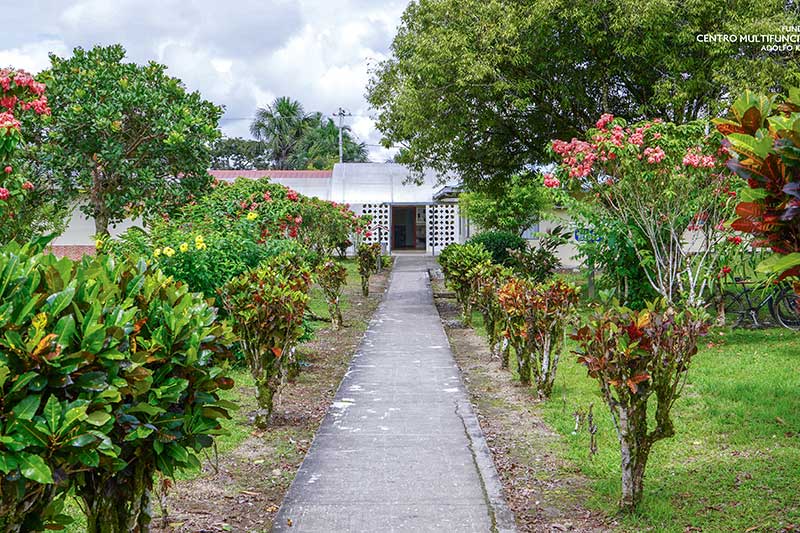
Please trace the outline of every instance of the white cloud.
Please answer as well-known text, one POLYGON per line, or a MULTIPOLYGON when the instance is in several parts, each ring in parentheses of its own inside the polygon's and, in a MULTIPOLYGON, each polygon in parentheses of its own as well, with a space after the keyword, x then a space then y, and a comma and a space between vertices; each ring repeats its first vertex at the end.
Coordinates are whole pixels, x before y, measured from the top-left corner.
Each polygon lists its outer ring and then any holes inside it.
MULTIPOLYGON (((76 46, 88 47, 119 42, 125 46, 131 61, 142 62, 154 59, 167 65, 171 74, 182 79, 189 89, 200 91, 204 97, 226 107, 226 115, 220 126, 228 136, 248 136, 249 119, 259 106, 265 106, 278 95, 286 95, 300 100, 308 110, 331 114, 340 106, 354 114, 346 120, 360 140, 376 146, 381 138, 369 116, 370 110, 364 98, 369 65, 384 58, 407 0, 238 0, 234 2, 169 0, 76 0, 69 2, 53 0, 32 0, 33 6, 27 4, 6 8, 4 15, 13 31, 0 34, 0 65, 21 67, 35 72, 49 66, 48 51, 64 57, 76 46)), ((382 161, 391 157, 392 151, 369 145, 372 159, 382 161)))

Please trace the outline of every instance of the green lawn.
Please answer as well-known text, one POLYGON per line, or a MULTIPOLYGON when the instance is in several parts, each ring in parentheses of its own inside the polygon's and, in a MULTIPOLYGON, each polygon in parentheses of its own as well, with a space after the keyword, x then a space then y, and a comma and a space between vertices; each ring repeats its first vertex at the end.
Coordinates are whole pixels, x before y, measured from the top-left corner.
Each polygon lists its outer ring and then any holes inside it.
MULTIPOLYGON (((692 526, 706 531, 776 531, 790 524, 800 525, 800 334, 783 329, 751 330, 716 330, 706 338, 690 369, 687 385, 673 412, 677 435, 655 445, 648 464, 645 485, 645 497, 637 516, 619 517, 623 529, 633 531, 681 532, 692 526)), ((566 353, 561 362, 552 399, 540 405, 540 412, 548 424, 564 437, 567 458, 594 482, 594 495, 585 505, 614 515, 620 492, 619 447, 608 409, 600 396, 597 384, 576 361, 574 356, 566 353), (575 410, 586 412, 592 402, 597 426, 598 455, 589 458, 589 436, 585 424, 575 433, 575 410)))

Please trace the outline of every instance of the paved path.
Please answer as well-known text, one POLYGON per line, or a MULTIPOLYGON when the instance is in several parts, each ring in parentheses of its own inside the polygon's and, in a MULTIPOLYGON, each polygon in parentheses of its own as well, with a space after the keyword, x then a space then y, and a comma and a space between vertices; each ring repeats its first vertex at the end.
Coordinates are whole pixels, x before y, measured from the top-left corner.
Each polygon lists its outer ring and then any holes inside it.
POLYGON ((513 517, 506 507, 491 457, 467 397, 434 304, 427 273, 431 258, 408 256, 397 258, 387 295, 377 311, 326 416, 276 518, 274 531, 313 532, 513 532, 513 517))

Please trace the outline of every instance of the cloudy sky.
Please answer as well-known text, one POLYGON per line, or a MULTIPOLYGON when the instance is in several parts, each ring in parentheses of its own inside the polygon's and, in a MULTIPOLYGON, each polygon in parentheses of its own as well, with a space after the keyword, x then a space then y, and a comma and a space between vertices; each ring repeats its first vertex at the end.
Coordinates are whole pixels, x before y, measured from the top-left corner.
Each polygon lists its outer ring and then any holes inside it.
POLYGON ((4 7, 4 29, 0 34, 0 66, 12 66, 36 72, 49 66, 48 53, 66 56, 77 46, 87 48, 97 44, 122 43, 135 63, 154 59, 167 65, 171 74, 182 79, 189 89, 200 91, 205 98, 227 108, 221 126, 226 135, 248 137, 249 120, 257 107, 264 107, 277 96, 287 95, 300 100, 308 111, 319 111, 331 115, 340 105, 354 115, 346 119, 360 140, 368 143, 372 160, 382 162, 392 154, 377 146, 380 136, 374 127, 364 95, 369 68, 385 57, 407 0, 27 0, 4 7))

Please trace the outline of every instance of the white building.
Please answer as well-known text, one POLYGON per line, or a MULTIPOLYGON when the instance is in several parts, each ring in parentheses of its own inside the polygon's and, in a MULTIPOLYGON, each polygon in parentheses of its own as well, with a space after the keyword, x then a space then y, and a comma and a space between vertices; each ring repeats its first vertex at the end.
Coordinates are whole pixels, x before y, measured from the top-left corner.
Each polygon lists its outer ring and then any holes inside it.
POLYGON ((210 174, 220 180, 232 181, 239 177, 254 179, 268 177, 274 182, 291 188, 304 195, 349 205, 355 214, 371 214, 375 230, 369 242, 380 241, 388 251, 415 251, 436 254, 445 246, 454 242, 463 242, 469 235, 469 222, 459 215, 457 197, 458 179, 447 179, 443 183, 433 171, 426 172, 416 183, 409 169, 403 165, 387 163, 343 163, 335 165, 333 171, 231 171, 211 170, 210 174))
MULTIPOLYGON (((222 181, 233 181, 238 177, 253 179, 268 177, 274 182, 291 188, 304 195, 349 205, 355 214, 372 214, 375 230, 369 242, 380 241, 388 252, 407 251, 437 255, 445 245, 455 242, 463 242, 478 230, 460 215, 458 207, 459 180, 455 178, 441 180, 434 171, 427 171, 418 182, 408 168, 402 165, 389 163, 343 163, 335 165, 333 170, 320 171, 266 170, 251 171, 243 170, 212 170, 209 174, 222 181)), ((54 249, 76 257, 93 249, 94 222, 76 210, 67 229, 54 243, 54 249)), ((564 267, 576 267, 574 245, 565 245, 559 252, 564 267)), ((529 240, 535 240, 534 231, 546 231, 556 223, 544 221, 525 235, 529 240)), ((138 221, 126 221, 111 229, 111 235, 119 234, 138 221)))

